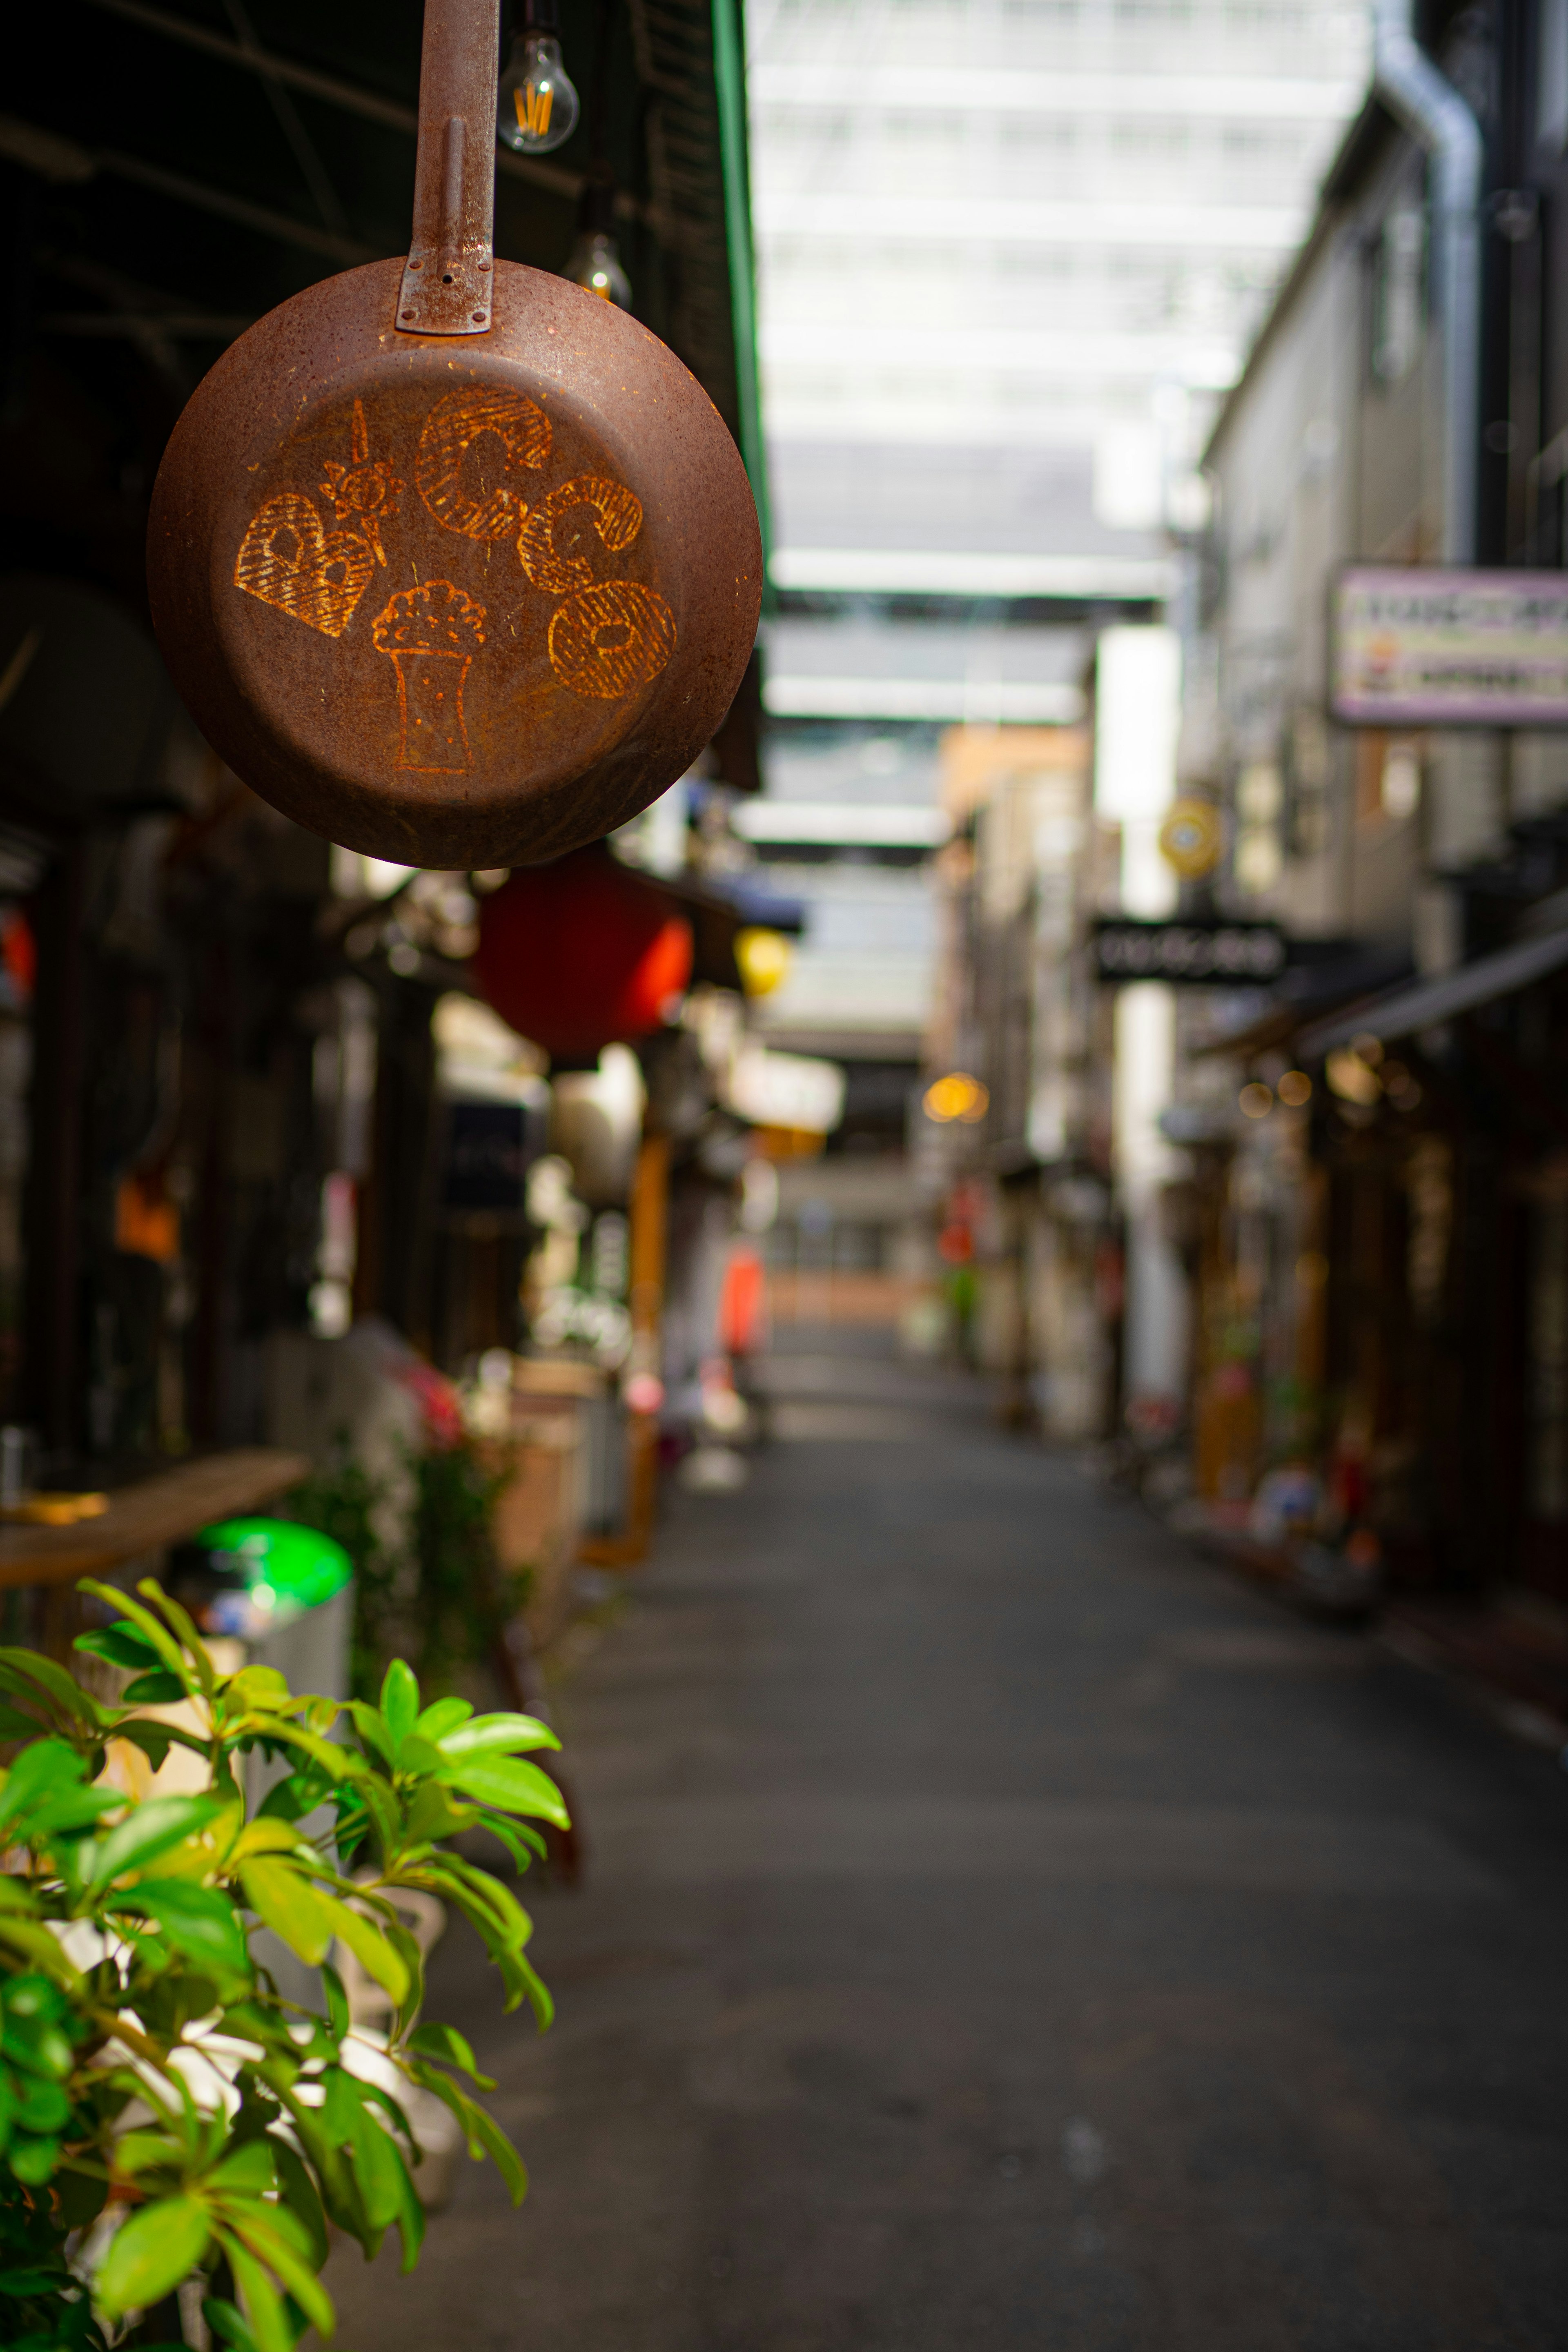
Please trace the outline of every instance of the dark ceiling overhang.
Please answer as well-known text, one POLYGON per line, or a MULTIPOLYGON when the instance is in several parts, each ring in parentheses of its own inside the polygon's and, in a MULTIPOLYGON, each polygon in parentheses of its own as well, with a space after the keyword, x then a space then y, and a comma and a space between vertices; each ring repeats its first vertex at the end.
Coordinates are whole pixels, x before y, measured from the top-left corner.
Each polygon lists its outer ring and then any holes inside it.
MULTIPOLYGON (((110 268, 183 319, 210 317, 214 340, 330 269, 405 250, 411 212, 421 17, 417 0, 385 0, 373 11, 343 1, 91 0, 88 8, 35 10, 11 29, 11 110, 0 122, 0 156, 47 184, 54 246, 110 268)), ((613 176, 637 315, 675 349, 709 392, 752 464, 758 456, 742 31, 735 0, 562 0, 562 47, 585 101, 581 126, 556 157, 534 160, 498 148, 497 253, 550 269, 562 266, 574 235, 577 205, 591 171, 604 165, 613 176)))
MULTIPOLYGON (((205 370, 255 318, 333 270, 405 251, 410 232, 423 6, 417 0, 100 0, 22 11, 8 26, 5 112, 0 113, 0 268, 9 267, 0 318, 0 568, 91 581, 144 614, 142 560, 147 494, 173 423, 205 370)), ((742 449, 766 522, 756 383, 741 0, 559 0, 563 53, 584 103, 573 140, 542 160, 497 147, 496 252, 545 269, 562 269, 575 238, 584 188, 608 174, 636 315, 674 350, 705 388, 742 449)), ((752 680, 711 755, 723 780, 754 787, 759 709, 752 680)), ((514 0, 503 0, 503 47, 510 42, 514 0)))

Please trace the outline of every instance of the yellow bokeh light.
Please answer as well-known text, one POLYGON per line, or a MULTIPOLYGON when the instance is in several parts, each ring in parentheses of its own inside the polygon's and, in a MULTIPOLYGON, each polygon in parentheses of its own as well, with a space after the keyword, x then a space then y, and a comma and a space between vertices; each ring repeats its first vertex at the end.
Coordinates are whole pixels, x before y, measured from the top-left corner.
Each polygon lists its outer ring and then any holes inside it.
POLYGON ((926 1115, 937 1123, 948 1123, 957 1120, 973 1124, 984 1117, 989 1102, 988 1091, 981 1082, 966 1073, 952 1072, 936 1080, 927 1090, 923 1099, 926 1115))
POLYGON ((1244 1086, 1238 1097, 1239 1107, 1244 1116, 1255 1119, 1267 1117, 1273 1106, 1274 1098, 1272 1090, 1265 1084, 1256 1081, 1244 1086))
POLYGON ((1279 1100, 1289 1108, 1300 1108, 1310 1100, 1313 1089, 1311 1078, 1304 1072, 1293 1069, 1286 1072, 1279 1078, 1277 1090, 1279 1100))
POLYGON ((1326 1066, 1326 1076, 1331 1090, 1342 1099, 1366 1108, 1376 1101, 1382 1088, 1376 1070, 1371 1066, 1357 1049, 1341 1049, 1330 1055, 1326 1066))
POLYGON ((776 931, 766 928, 750 927, 737 932, 733 950, 747 996, 764 996, 777 988, 788 975, 793 955, 788 940, 776 931))
POLYGON ((1159 831, 1159 847, 1165 860, 1182 878, 1197 880, 1211 872, 1219 862, 1224 847, 1224 829, 1220 813, 1211 803, 1193 795, 1183 795, 1173 803, 1159 831))

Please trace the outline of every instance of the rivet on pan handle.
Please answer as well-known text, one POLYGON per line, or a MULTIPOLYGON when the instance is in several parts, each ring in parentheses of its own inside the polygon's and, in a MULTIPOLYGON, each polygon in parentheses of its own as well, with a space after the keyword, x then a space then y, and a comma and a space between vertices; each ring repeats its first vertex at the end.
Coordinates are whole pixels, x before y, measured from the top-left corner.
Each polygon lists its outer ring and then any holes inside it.
POLYGON ((493 311, 493 204, 500 0, 426 0, 413 236, 398 300, 395 326, 408 334, 475 335, 489 331, 493 311))

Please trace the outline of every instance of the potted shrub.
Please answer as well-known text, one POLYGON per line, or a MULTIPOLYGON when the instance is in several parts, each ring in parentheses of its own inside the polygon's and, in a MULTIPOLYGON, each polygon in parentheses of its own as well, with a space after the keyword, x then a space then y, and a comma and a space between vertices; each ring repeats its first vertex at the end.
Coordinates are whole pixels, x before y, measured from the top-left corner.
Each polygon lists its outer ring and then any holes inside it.
POLYGON ((406 2271, 418 2255, 424 2216, 409 2167, 419 2159, 397 2089, 431 2093, 451 2109, 474 2157, 493 2159, 517 2201, 526 2182, 517 2153, 468 2087, 489 2089, 460 2032, 420 2019, 421 1953, 388 1898, 399 1887, 433 1894, 472 1923, 498 1968, 508 2009, 528 2000, 543 2026, 551 2002, 525 1954, 531 1925, 508 1885, 445 1843, 463 1829, 488 1828, 521 1869, 542 1844, 530 1819, 566 1824, 560 1791, 528 1753, 559 1744, 545 1726, 522 1714, 479 1715, 457 1696, 424 1705, 412 1670, 395 1661, 374 1705, 297 1695, 264 1666, 217 1675, 190 1618, 150 1580, 136 1599, 98 1583, 82 1585, 118 1620, 76 1646, 133 1676, 116 1705, 93 1697, 59 1664, 26 1650, 0 1649, 0 1740, 19 1744, 0 1785, 0 2340, 13 2352, 89 2352, 211 2338, 239 2352, 289 2352, 307 2325, 330 2336, 334 2311, 319 2278, 332 2223, 373 2255, 395 2225, 406 2271), (250 1946, 263 1926, 321 1974, 322 2014, 283 1999, 250 1946), (355 2030, 329 1954, 341 1943, 391 1997, 391 2023, 384 2037, 355 2030), (194 1795, 128 1794, 145 1771, 115 1770, 137 1752, 156 1769, 175 1742, 202 1759, 207 1786, 194 1795), (145 1713, 184 1700, 194 1731, 145 1713), (281 1770, 258 1804, 247 1797, 266 1762, 281 1770))

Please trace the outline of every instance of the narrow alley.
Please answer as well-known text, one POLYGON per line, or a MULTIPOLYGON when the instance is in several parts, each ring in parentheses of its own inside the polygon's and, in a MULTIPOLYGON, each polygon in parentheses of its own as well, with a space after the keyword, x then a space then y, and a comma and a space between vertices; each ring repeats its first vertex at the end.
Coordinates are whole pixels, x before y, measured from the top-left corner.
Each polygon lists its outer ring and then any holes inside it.
POLYGON ((838 2352, 874 2347, 907 2352, 1461 2352, 1568 2346, 1563 2305, 1568 1784, 1551 1758, 1514 1745, 1452 1690, 1363 1635, 1312 1626, 1192 1558, 1132 1503, 1108 1500, 1078 1465, 998 1433, 979 1385, 886 1359, 855 1334, 799 1331, 767 1364, 774 1433, 743 1496, 672 1496, 655 1559, 561 1696, 590 1859, 582 1888, 540 1898, 535 1951, 560 2008, 547 2037, 501 2015, 476 1944, 454 1932, 435 1960, 431 2013, 459 2017, 500 2085, 492 2105, 531 2166, 530 2200, 513 2213, 492 2170, 465 2165, 414 2278, 340 2250, 329 2267, 342 2344, 400 2352, 450 2343, 470 2352, 838 2352))

